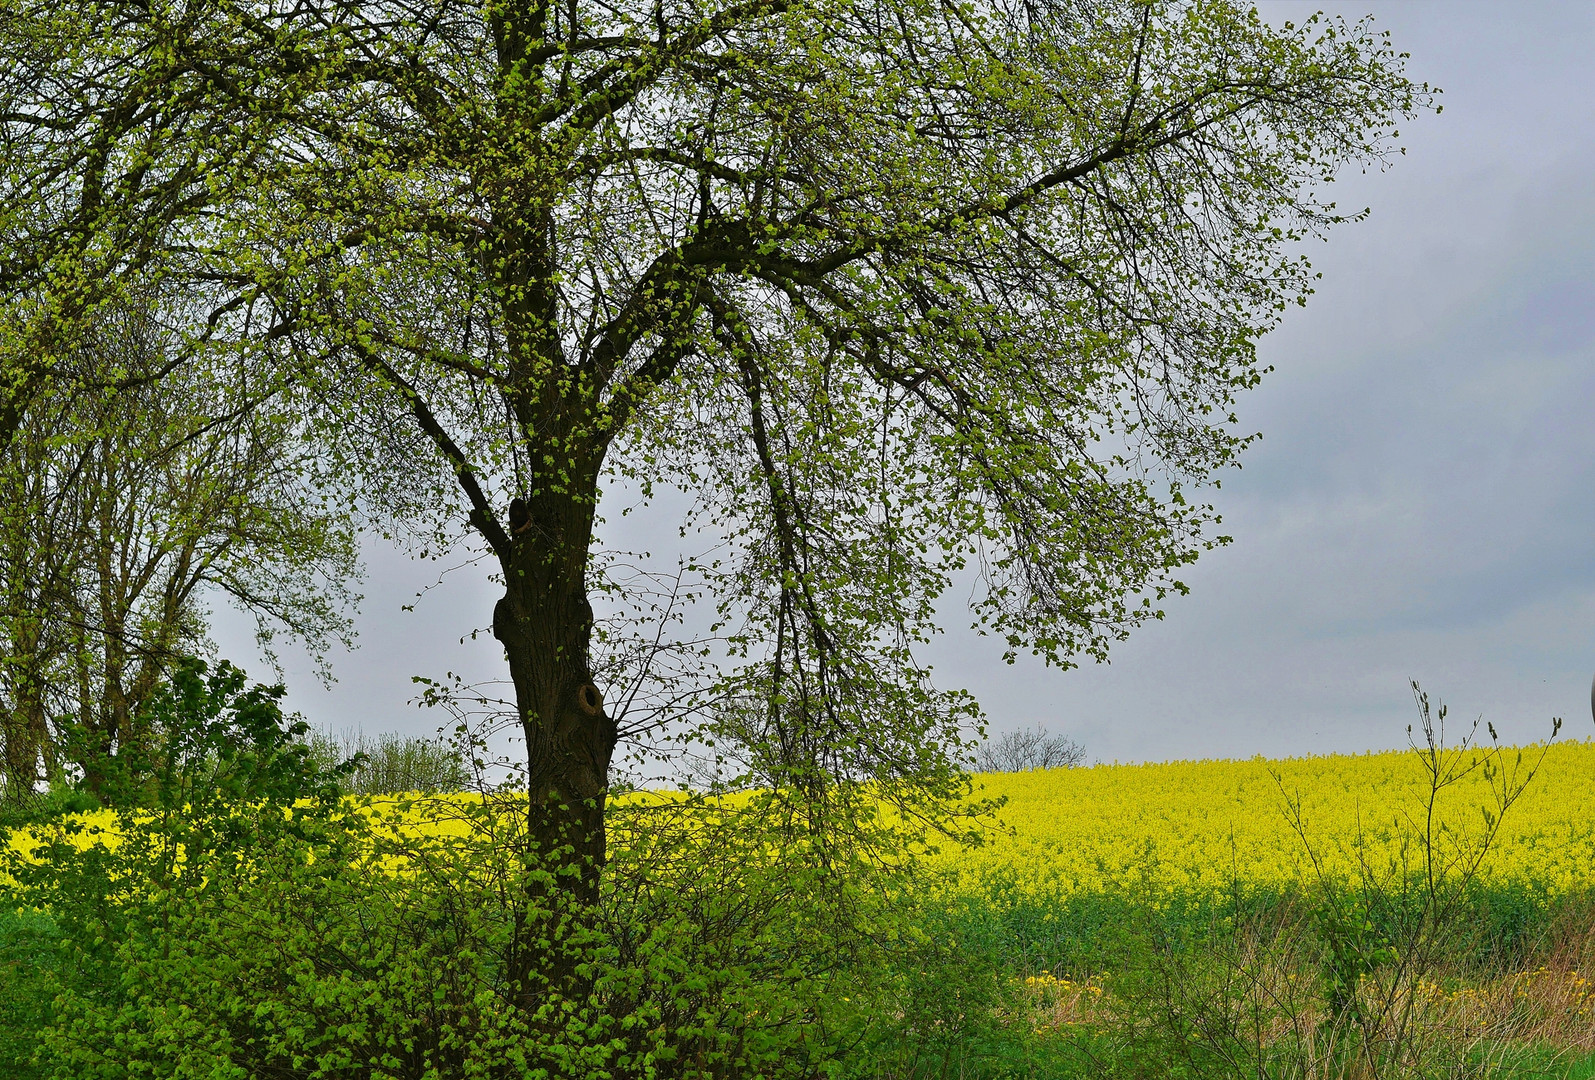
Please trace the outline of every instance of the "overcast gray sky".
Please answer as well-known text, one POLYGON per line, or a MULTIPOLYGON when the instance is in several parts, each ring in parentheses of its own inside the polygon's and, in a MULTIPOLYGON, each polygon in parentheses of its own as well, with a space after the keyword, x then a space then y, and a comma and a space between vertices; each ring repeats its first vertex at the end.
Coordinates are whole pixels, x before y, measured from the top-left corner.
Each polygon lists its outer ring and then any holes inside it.
MULTIPOLYGON (((1110 663, 1061 673, 1034 663, 1002 664, 999 647, 962 630, 956 619, 929 655, 942 685, 965 685, 982 700, 995 731, 1038 722, 1082 741, 1093 759, 1125 761, 1355 751, 1401 745, 1414 711, 1406 680, 1416 678, 1463 720, 1482 715, 1514 741, 1541 737, 1558 714, 1577 738, 1591 735, 1590 680, 1595 670, 1595 106, 1595 3, 1406 3, 1267 4, 1267 17, 1299 19, 1319 7, 1351 17, 1371 12, 1410 58, 1410 73, 1443 88, 1443 111, 1403 130, 1406 157, 1390 172, 1341 178, 1340 205, 1373 207, 1369 221, 1342 229, 1311 253, 1324 278, 1314 299, 1260 346, 1277 370, 1243 400, 1242 423, 1264 437, 1215 496, 1234 544, 1206 556, 1185 577, 1193 592, 1115 650, 1110 663)), ((445 563, 415 564, 379 543, 370 544, 358 650, 331 657, 337 686, 319 688, 303 655, 283 650, 291 705, 323 727, 429 733, 443 718, 414 707, 411 675, 502 678, 503 658, 491 636, 468 637, 488 622, 496 593, 481 565, 438 576, 445 563)), ((243 619, 222 614, 215 634, 223 652, 265 677, 243 619)))

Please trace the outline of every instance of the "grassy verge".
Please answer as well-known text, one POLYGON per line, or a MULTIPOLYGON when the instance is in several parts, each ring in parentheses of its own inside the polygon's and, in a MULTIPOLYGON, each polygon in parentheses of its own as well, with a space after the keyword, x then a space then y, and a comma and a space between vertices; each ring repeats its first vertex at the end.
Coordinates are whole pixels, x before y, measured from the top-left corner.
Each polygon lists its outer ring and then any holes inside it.
POLYGON ((0 911, 0 1074, 22 1080, 34 1076, 28 1063, 37 1045, 39 1034, 51 1020, 54 995, 54 972, 59 943, 54 923, 46 916, 37 913, 0 911))
MULTIPOLYGON (((946 995, 970 972, 993 971, 1005 990, 985 1026, 963 1022, 969 1035, 957 1041, 934 1039, 935 1008, 906 1009, 893 1046, 879 1047, 858 1075, 899 1078, 944 1077, 1271 1078, 1309 1080, 1448 1077, 1595 1078, 1595 990, 1582 973, 1595 971, 1595 901, 1587 897, 1554 901, 1521 890, 1478 887, 1454 916, 1445 946, 1422 975, 1401 980, 1395 958, 1363 974, 1353 1001, 1335 1009, 1333 957, 1310 896, 1297 893, 1172 897, 1154 905, 1126 896, 1081 896, 1053 906, 998 896, 947 903, 930 919, 929 932, 956 943, 962 967, 933 974, 946 995)), ((1405 924, 1385 909, 1391 925, 1364 928, 1371 939, 1398 940, 1405 924)))
MULTIPOLYGON (((1031 896, 1003 888, 944 901, 939 916, 960 939, 991 955, 1000 967, 1019 978, 1045 971, 1079 980, 1104 972, 1118 957, 1125 935, 1131 932, 1166 948, 1197 948, 1248 925, 1286 919, 1315 903, 1314 897, 1302 889, 1241 888, 1222 893, 1170 892, 1153 901, 1122 893, 1089 893, 1059 898, 1031 896)), ((1595 902, 1583 897, 1549 897, 1542 891, 1515 884, 1474 883, 1468 890, 1456 922, 1466 930, 1454 938, 1450 961, 1477 972, 1526 965, 1549 949, 1563 947, 1595 902)), ((1396 922, 1403 913, 1393 906, 1379 906, 1368 912, 1374 935, 1389 938, 1400 932, 1396 922)))

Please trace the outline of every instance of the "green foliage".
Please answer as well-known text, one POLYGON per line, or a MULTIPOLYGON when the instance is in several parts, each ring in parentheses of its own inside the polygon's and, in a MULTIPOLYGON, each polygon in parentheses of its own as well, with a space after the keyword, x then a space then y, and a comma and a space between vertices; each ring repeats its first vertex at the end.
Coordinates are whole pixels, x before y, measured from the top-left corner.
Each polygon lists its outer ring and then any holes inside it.
POLYGON ((540 853, 529 839, 524 795, 443 796, 360 807, 339 799, 339 773, 325 771, 277 706, 280 689, 252 687, 229 665, 210 672, 195 661, 154 694, 145 714, 163 752, 148 758, 124 754, 98 765, 102 789, 115 795, 110 819, 61 804, 32 822, 30 851, 8 856, 5 904, 37 912, 6 924, 3 942, 18 1003, 3 1014, 5 1043, 31 1055, 28 1075, 69 1078, 540 1076, 817 1076, 839 1060, 872 1020, 862 1003, 899 1000, 875 974, 908 932, 892 897, 906 893, 891 871, 824 849, 771 800, 640 799, 614 811, 616 849, 596 911, 572 910, 568 893, 545 886, 565 870, 561 853, 540 853), (542 904, 560 909, 550 949, 577 957, 593 989, 574 999, 540 984, 529 994, 520 929, 542 904))
MULTIPOLYGON (((119 368, 84 372, 73 362, 83 339, 190 263, 194 253, 218 241, 211 214, 216 203, 236 194, 255 172, 252 151, 262 125, 246 111, 228 107, 228 93, 184 61, 184 46, 216 27, 217 8, 149 11, 135 33, 126 10, 96 3, 67 8, 8 0, 0 8, 0 105, 6 132, 0 205, 0 449, 8 447, 39 395, 94 396, 143 384, 153 373, 119 368)), ((201 350, 237 311, 231 292, 221 298, 189 276, 175 322, 201 350)))
POLYGON ((257 618, 257 638, 269 655, 274 632, 287 631, 320 657, 334 640, 349 641, 347 580, 356 573, 356 549, 347 510, 318 497, 314 462, 267 371, 200 346, 163 316, 173 296, 154 288, 103 310, 73 341, 62 363, 81 379, 53 381, 30 400, 10 438, 0 442, 0 776, 5 799, 26 800, 42 777, 55 785, 84 758, 145 737, 134 718, 146 696, 183 655, 208 652, 206 607, 220 595, 257 618), (62 742, 67 722, 80 728, 75 757, 62 742), (80 381, 122 380, 119 390, 83 390, 80 381))
POLYGON ((1325 946, 1323 972, 1331 1012, 1338 1021, 1347 1019, 1362 1007, 1361 991, 1369 978, 1393 965, 1399 959, 1388 916, 1377 925, 1370 910, 1370 900, 1382 908, 1383 894, 1349 896, 1338 890, 1335 896, 1327 898, 1315 911, 1317 930, 1325 946))
MULTIPOLYGON (((1090 892, 1040 899, 1023 891, 998 887, 980 896, 979 903, 959 903, 936 909, 953 924, 952 935, 963 942, 980 942, 992 950, 999 970, 1020 975, 1044 971, 1081 980, 1113 970, 1119 932, 1130 926, 1163 949, 1199 947, 1213 935, 1231 934, 1245 925, 1291 918, 1303 923, 1302 932, 1320 935, 1315 895, 1299 889, 1254 889, 1218 894, 1207 891, 1180 891, 1161 896, 1152 904, 1146 895, 1126 892, 1090 892)), ((1445 964, 1473 973, 1487 973, 1531 963, 1572 901, 1556 901, 1525 885, 1476 883, 1459 906, 1457 924, 1467 930, 1448 937, 1445 964)), ((1396 913, 1391 902, 1369 912, 1369 937, 1389 942, 1414 912, 1396 913)))
POLYGON ((978 921, 971 919, 972 900, 948 906, 914 904, 917 912, 903 946, 882 958, 883 967, 868 1003, 869 1013, 861 1027, 859 1045, 846 1058, 846 1075, 896 1077, 988 1075, 1013 1053, 1033 1041, 1022 1020, 1016 1021, 1012 987, 993 941, 980 938, 978 921))
MULTIPOLYGON (((616 867, 598 919, 558 944, 578 952, 592 973, 596 996, 582 1001, 541 995, 535 1013, 520 1008, 515 973, 516 921, 526 919, 527 881, 549 871, 504 857, 525 818, 523 801, 432 803, 432 810, 469 830, 447 845, 402 841, 351 822, 322 821, 319 832, 257 831, 245 849, 249 858, 207 863, 207 881, 165 890, 147 906, 117 901, 117 937, 100 951, 101 977, 62 985, 40 1054, 48 1075, 77 1078, 294 1075, 310 1077, 537 1076, 815 1076, 844 1053, 872 968, 869 934, 886 928, 856 886, 836 893, 837 876, 743 841, 752 831, 740 820, 732 836, 669 835, 674 810, 646 817, 653 838, 632 859, 682 858, 683 875, 616 867)), ((74 885, 100 884, 148 866, 141 859, 118 863, 107 878, 74 873, 74 885)), ((106 935, 112 924, 105 918, 79 922, 71 936, 106 935)))
POLYGON ((145 992, 150 966, 184 943, 184 905, 259 881, 261 851, 321 845, 337 794, 336 777, 316 769, 298 740, 304 726, 285 723, 277 704, 282 688, 246 687, 244 674, 224 662, 214 671, 191 659, 150 696, 138 720, 157 737, 99 757, 88 755, 77 798, 41 801, 5 853, 5 906, 39 922, 38 946, 13 971, 47 1006, 32 1039, 39 1075, 76 1076, 83 1055, 61 1041, 96 1017, 133 1015, 153 1008, 145 992), (114 808, 109 815, 84 808, 85 800, 97 806, 102 795, 114 808))
POLYGON ((32 1080, 41 1075, 31 1062, 40 1034, 47 1029, 53 1017, 52 999, 56 989, 56 958, 62 948, 56 924, 47 915, 31 910, 11 911, 0 911, 0 1071, 17 1080, 32 1080))
MULTIPOLYGON (((151 737, 115 747, 111 752, 94 758, 92 746, 76 748, 86 767, 81 786, 114 808, 150 809, 191 824, 229 815, 257 800, 279 807, 305 797, 328 798, 337 788, 329 785, 339 771, 315 761, 301 738, 309 729, 303 721, 285 721, 279 706, 285 687, 246 686, 246 674, 224 660, 211 672, 202 660, 189 659, 179 663, 168 680, 157 687, 136 717, 136 724, 151 737)), ((82 739, 80 730, 70 736, 82 739)))

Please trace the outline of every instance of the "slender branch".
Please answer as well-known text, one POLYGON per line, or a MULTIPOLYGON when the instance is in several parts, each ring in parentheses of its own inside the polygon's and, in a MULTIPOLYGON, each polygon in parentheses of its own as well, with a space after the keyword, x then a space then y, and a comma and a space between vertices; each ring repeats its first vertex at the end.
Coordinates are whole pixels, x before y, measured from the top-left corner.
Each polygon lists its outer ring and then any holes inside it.
POLYGON ((511 548, 510 538, 498 521, 464 453, 440 423, 418 391, 383 359, 363 343, 356 341, 352 344, 353 350, 367 368, 398 391, 405 398, 418 424, 453 466, 459 483, 471 504, 469 519, 501 559, 508 559, 511 548))

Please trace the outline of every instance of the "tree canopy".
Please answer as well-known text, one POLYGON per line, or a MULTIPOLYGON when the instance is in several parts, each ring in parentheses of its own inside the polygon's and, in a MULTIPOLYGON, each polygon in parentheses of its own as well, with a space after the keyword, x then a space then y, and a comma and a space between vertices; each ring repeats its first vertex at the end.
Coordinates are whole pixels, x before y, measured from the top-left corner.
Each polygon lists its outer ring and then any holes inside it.
POLYGON ((1246 446, 1231 405, 1260 375, 1253 344, 1312 284, 1297 242, 1347 218, 1320 194, 1340 167, 1382 163, 1393 150, 1393 121, 1423 104, 1392 48, 1369 28, 1319 20, 1277 29, 1235 4, 774 3, 741 4, 334 6, 251 9, 236 20, 261 73, 235 108, 279 116, 235 245, 249 253, 233 273, 320 376, 361 390, 333 406, 349 430, 380 436, 345 448, 397 468, 365 474, 387 503, 473 523, 509 574, 512 619, 496 624, 511 652, 572 658, 516 681, 521 706, 549 716, 588 679, 585 634, 594 506, 606 477, 686 488, 737 547, 712 583, 740 629, 771 723, 874 729, 847 766, 888 776, 923 738, 929 696, 909 648, 931 630, 932 603, 966 562, 979 567, 981 624, 1059 663, 1094 654, 1147 617, 1212 537, 1213 509, 1186 498, 1246 446), (526 555, 501 521, 502 506, 519 494, 531 508, 526 555))

